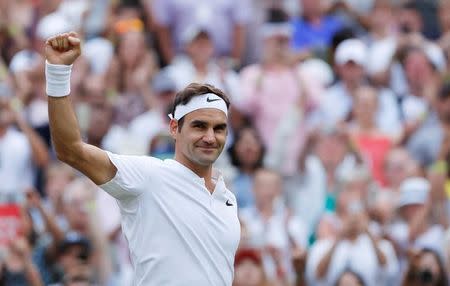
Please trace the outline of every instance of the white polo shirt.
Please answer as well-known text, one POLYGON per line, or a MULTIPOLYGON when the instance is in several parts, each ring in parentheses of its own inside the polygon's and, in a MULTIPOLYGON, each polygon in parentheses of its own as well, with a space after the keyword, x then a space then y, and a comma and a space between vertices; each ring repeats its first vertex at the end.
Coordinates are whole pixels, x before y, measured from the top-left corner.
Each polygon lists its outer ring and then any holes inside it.
POLYGON ((108 153, 109 157, 118 170, 114 178, 100 187, 116 198, 121 211, 123 231, 128 241, 132 260, 135 269, 133 285, 160 286, 194 285, 199 286, 232 285, 234 270, 234 258, 240 237, 240 225, 238 220, 236 198, 226 187, 221 175, 212 174, 217 186, 212 194, 206 189, 204 180, 179 162, 170 159, 162 161, 149 156, 127 156, 108 153))

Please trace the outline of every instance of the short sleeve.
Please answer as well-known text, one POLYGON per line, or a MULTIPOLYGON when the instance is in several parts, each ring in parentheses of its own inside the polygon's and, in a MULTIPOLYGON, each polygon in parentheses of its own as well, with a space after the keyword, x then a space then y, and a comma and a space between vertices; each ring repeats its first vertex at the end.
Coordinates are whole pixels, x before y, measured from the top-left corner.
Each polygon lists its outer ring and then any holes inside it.
POLYGON ((151 185, 151 181, 157 176, 157 169, 161 162, 159 159, 147 156, 141 156, 119 155, 108 152, 107 153, 110 159, 117 169, 117 172, 113 179, 106 183, 98 186, 115 198, 119 200, 125 200, 133 197, 137 197, 151 185))

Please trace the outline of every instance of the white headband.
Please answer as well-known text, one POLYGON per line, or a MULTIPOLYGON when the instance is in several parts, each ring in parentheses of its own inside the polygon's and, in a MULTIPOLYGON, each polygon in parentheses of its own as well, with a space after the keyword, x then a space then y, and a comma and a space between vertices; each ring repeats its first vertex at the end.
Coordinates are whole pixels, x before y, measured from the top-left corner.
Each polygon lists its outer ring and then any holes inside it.
POLYGON ((191 112, 199 109, 208 108, 213 108, 218 109, 224 112, 227 117, 228 112, 227 111, 227 107, 225 101, 220 97, 215 94, 211 93, 207 93, 202 95, 196 96, 190 99, 188 103, 184 105, 180 104, 175 107, 174 117, 172 114, 168 114, 169 118, 179 120, 187 114, 191 112))

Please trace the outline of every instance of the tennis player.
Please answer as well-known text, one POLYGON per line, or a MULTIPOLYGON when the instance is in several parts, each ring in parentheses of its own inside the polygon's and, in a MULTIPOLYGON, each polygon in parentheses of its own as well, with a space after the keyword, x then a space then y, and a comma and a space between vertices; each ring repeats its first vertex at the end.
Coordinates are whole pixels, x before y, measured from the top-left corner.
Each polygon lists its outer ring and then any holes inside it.
POLYGON ((237 215, 236 198, 226 187, 222 176, 211 167, 223 149, 227 134, 227 119, 229 100, 222 91, 209 85, 191 84, 176 95, 169 125, 170 132, 175 142, 175 159, 161 160, 147 156, 128 156, 112 154, 82 141, 77 121, 70 99, 70 77, 72 65, 81 53, 80 38, 74 33, 66 33, 48 39, 45 45, 46 67, 45 67, 51 134, 58 159, 70 165, 84 174, 117 200, 122 216, 122 229, 128 241, 134 268, 134 285, 159 286, 199 286, 232 285, 234 257, 240 239, 240 226, 237 215))

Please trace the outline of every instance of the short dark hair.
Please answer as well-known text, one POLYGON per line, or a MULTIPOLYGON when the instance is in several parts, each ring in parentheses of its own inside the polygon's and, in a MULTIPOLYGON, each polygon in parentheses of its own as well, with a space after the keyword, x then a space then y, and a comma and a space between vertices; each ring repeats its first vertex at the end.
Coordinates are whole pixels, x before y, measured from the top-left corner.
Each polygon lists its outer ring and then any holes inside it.
MULTIPOLYGON (((221 90, 213 86, 214 85, 207 84, 191 83, 185 88, 177 93, 174 100, 171 110, 171 114, 174 118, 175 114, 175 110, 177 105, 184 105, 188 103, 193 97, 198 96, 209 93, 212 93, 218 96, 224 100, 228 110, 230 105, 230 101, 227 95, 221 90)), ((183 125, 184 121, 184 116, 178 120, 178 130, 180 131, 183 125)))

